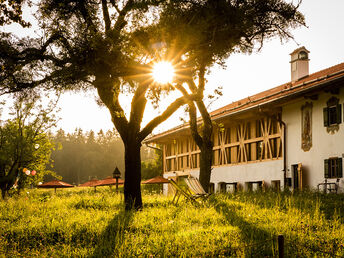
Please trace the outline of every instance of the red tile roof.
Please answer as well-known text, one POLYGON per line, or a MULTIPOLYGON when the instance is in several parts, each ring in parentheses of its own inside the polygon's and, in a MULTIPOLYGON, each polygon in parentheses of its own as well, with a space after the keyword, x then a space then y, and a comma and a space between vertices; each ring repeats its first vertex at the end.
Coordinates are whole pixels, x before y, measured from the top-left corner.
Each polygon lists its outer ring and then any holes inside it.
MULTIPOLYGON (((227 105, 214 111, 210 112, 210 114, 213 120, 230 115, 231 115, 240 111, 244 111, 257 106, 262 106, 266 104, 277 100, 286 98, 292 96, 297 96, 302 93, 311 90, 319 88, 325 84, 333 81, 337 79, 344 79, 344 62, 309 75, 297 81, 293 82, 289 82, 281 85, 259 93, 240 100, 227 105)), ((188 122, 181 125, 161 133, 148 138, 145 142, 155 142, 153 141, 168 135, 187 128, 189 127, 188 122)))
POLYGON ((229 113, 232 111, 236 111, 259 104, 264 104, 272 100, 275 100, 281 97, 285 97, 293 94, 301 92, 304 90, 309 89, 315 86, 318 86, 337 78, 344 76, 344 63, 339 64, 312 74, 304 78, 294 82, 289 82, 268 90, 259 93, 240 100, 232 103, 214 111, 210 113, 213 119, 214 118, 224 113, 229 113))

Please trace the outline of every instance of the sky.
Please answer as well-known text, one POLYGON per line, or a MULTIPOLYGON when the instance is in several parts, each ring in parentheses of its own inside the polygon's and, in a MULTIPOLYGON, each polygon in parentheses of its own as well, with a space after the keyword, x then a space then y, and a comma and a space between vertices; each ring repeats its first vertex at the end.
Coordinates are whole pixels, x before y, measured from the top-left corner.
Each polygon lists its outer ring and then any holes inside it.
MULTIPOLYGON (((275 39, 265 42, 260 52, 255 52, 249 55, 237 54, 230 56, 226 63, 226 70, 215 66, 211 69, 206 87, 210 91, 218 86, 222 86, 223 95, 209 106, 209 112, 235 101, 290 81, 290 53, 298 47, 304 46, 310 51, 309 56, 310 60, 309 71, 313 73, 331 66, 344 62, 344 0, 303 0, 299 10, 305 15, 307 27, 292 30, 295 39, 281 43, 279 39, 275 39)), ((67 132, 72 132, 77 128, 81 128, 85 131, 93 130, 97 132, 101 129, 106 131, 113 128, 109 111, 104 107, 99 107, 96 102, 97 96, 96 91, 90 91, 86 93, 67 93, 62 96, 59 103, 61 109, 59 113, 60 119, 58 126, 67 132)), ((179 117, 186 117, 182 108, 152 132, 157 133, 181 124, 179 117)), ((152 117, 164 110, 162 105, 157 111, 148 106, 145 112, 143 124, 148 122, 152 117)), ((130 96, 122 96, 120 100, 124 107, 127 114, 130 110, 130 96)), ((168 103, 167 99, 164 103, 168 103)))

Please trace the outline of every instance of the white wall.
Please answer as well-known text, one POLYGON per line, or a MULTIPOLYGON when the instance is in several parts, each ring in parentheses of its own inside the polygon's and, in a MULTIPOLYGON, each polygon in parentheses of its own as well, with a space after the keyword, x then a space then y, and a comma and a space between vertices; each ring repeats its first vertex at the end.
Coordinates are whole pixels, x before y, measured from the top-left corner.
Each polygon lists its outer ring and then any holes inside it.
MULTIPOLYGON (((311 188, 315 189, 319 183, 324 182, 324 160, 330 157, 342 157, 344 154, 344 129, 343 116, 342 118, 342 122, 339 126, 339 130, 333 134, 328 133, 323 121, 323 108, 326 107, 326 102, 333 96, 340 99, 339 103, 342 104, 342 116, 343 114, 344 89, 341 89, 340 94, 334 95, 324 92, 318 95, 318 100, 301 99, 295 103, 284 106, 282 112, 282 119, 286 124, 287 131, 286 144, 287 176, 291 178, 291 165, 293 164, 302 163, 303 171, 305 175, 306 184, 311 188), (312 148, 308 151, 303 151, 301 147, 301 106, 307 102, 313 102, 312 115, 312 148)), ((343 189, 344 185, 343 177, 340 181, 339 189, 343 189)), ((329 179, 328 181, 335 182, 336 179, 329 179)))
MULTIPOLYGON (((225 182, 228 183, 232 183, 237 182, 241 189, 245 189, 245 182, 260 181, 264 181, 265 185, 270 186, 272 180, 280 180, 280 183, 283 187, 283 159, 268 161, 236 165, 214 167, 212 170, 211 178, 210 182, 215 184, 215 191, 219 191, 219 183, 225 182)), ((199 170, 194 169, 189 171, 191 175, 198 178, 199 176, 199 170)), ((172 172, 163 174, 165 178, 176 176, 176 174, 172 172)), ((167 184, 164 188, 164 193, 167 193, 167 184)))
POLYGON ((270 185, 272 180, 280 180, 281 186, 283 183, 283 161, 281 158, 280 160, 266 161, 244 164, 228 166, 224 166, 218 167, 213 168, 211 176, 211 182, 215 184, 215 192, 219 186, 219 183, 223 182, 230 183, 237 182, 241 188, 245 188, 245 182, 256 181, 264 181, 268 187, 270 185))

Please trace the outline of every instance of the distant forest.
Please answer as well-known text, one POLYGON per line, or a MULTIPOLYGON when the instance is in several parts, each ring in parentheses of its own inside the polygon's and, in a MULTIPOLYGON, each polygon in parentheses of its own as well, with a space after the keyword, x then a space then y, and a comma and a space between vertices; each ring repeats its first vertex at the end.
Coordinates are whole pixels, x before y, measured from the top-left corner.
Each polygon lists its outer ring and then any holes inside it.
MULTIPOLYGON (((78 185, 94 178, 101 179, 111 176, 116 166, 118 167, 122 174, 121 178, 124 178, 124 147, 122 141, 116 131, 109 131, 104 133, 101 129, 97 134, 93 131, 85 132, 81 129, 76 129, 73 134, 65 133, 61 128, 53 138, 56 145, 55 149, 52 153, 52 161, 51 168, 57 175, 62 176, 62 180, 66 182, 78 185)), ((145 146, 141 147, 142 169, 142 179, 150 178, 160 174, 162 170, 161 167, 161 152, 145 146)))

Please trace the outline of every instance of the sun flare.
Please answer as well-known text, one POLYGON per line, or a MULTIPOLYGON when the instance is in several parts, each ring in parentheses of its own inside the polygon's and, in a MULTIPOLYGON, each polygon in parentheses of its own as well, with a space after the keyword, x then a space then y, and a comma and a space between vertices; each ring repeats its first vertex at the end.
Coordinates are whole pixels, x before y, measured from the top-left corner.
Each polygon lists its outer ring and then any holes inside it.
POLYGON ((171 83, 175 74, 175 72, 173 66, 170 62, 164 61, 160 61, 162 62, 155 63, 153 67, 152 75, 156 83, 164 84, 171 83))

